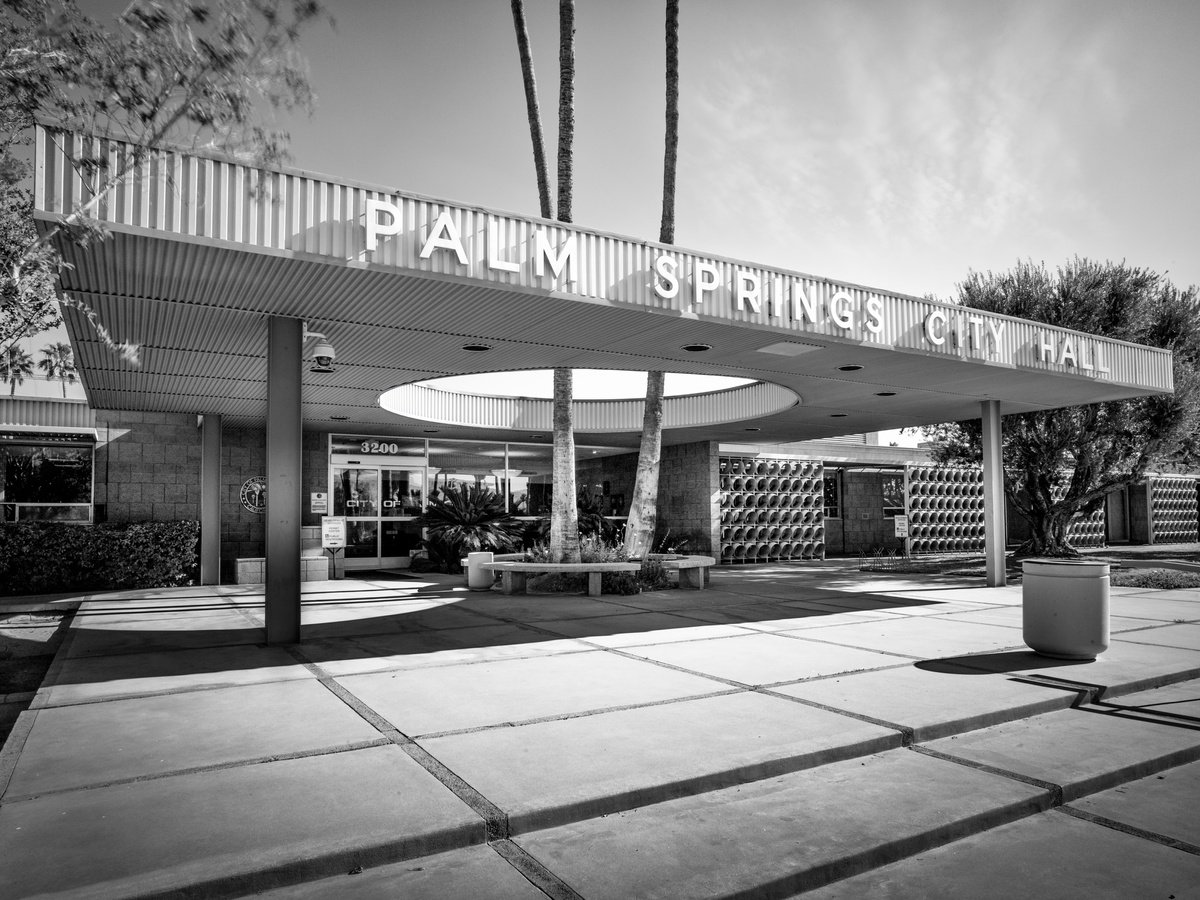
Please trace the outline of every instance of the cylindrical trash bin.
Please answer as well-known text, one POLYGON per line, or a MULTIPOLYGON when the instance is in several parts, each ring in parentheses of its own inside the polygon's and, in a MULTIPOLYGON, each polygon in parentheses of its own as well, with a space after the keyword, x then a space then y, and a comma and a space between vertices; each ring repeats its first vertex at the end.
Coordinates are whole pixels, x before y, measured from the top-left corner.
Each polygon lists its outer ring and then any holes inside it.
POLYGON ((494 581, 493 571, 480 568, 485 564, 491 564, 494 560, 493 552, 489 551, 469 552, 466 559, 467 574, 467 585, 469 590, 479 591, 490 590, 494 581))
POLYGON ((1023 637, 1026 644, 1037 653, 1054 658, 1082 660, 1094 659, 1108 648, 1109 640, 1109 602, 1110 568, 1108 563, 1083 560, 1060 560, 1041 559, 1023 561, 1023 637))

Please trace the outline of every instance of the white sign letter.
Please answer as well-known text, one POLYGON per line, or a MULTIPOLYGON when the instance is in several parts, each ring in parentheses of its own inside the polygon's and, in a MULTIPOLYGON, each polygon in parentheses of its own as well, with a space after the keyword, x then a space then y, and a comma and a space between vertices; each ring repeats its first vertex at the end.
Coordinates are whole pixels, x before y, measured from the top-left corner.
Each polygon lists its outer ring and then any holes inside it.
POLYGON ((457 227, 448 210, 443 210, 437 217, 419 254, 422 259, 428 259, 435 249, 446 249, 454 251, 460 265, 469 266, 469 262, 457 227))
POLYGON ((366 228, 366 250, 375 251, 379 237, 395 235, 399 233, 401 228, 401 210, 393 204, 383 201, 369 198, 366 202, 365 220, 366 228), (388 214, 391 220, 386 226, 378 220, 381 212, 388 214))
POLYGON ((926 338, 929 342, 935 345, 943 345, 946 339, 945 334, 945 326, 947 321, 946 312, 939 310, 935 310, 927 315, 924 321, 924 330, 926 338), (939 326, 935 332, 935 323, 939 326))
POLYGON ((694 293, 693 303, 700 304, 703 300, 703 294, 712 291, 717 287, 719 280, 719 268, 713 264, 698 261, 695 266, 693 287, 694 293))
POLYGON ((571 284, 576 281, 574 260, 576 249, 576 239, 574 234, 568 234, 562 245, 561 249, 556 256, 554 250, 544 232, 539 231, 535 233, 536 251, 536 273, 538 277, 544 277, 547 262, 555 279, 561 279, 571 284), (566 274, 564 279, 564 270, 566 274))
POLYGON ((761 290, 761 279, 757 274, 737 269, 736 278, 737 288, 735 302, 735 310, 743 311, 745 304, 749 304, 753 313, 757 314, 761 312, 760 294, 761 290))
POLYGON ((1046 332, 1044 330, 1039 332, 1040 338, 1037 345, 1039 352, 1039 360, 1043 362, 1054 362, 1054 346, 1049 340, 1046 332))
POLYGON ((801 283, 797 279, 793 284, 793 318, 800 320, 806 320, 810 323, 815 324, 817 320, 817 305, 815 293, 811 298, 805 291, 801 283))
POLYGON ((676 274, 678 262, 674 257, 667 255, 659 255, 655 261, 655 272, 658 277, 654 284, 654 291, 660 298, 668 300, 677 297, 679 290, 679 282, 676 274))
POLYGON ((498 232, 500 223, 490 218, 488 226, 487 263, 489 269, 498 271, 519 272, 519 263, 503 259, 499 253, 499 241, 498 232))
POLYGON ((830 298, 828 307, 830 316, 835 325, 843 329, 852 329, 852 314, 853 298, 844 291, 838 291, 830 298))
POLYGON ((867 330, 874 334, 881 333, 883 326, 883 313, 882 298, 875 296, 869 296, 866 302, 866 309, 868 316, 865 326, 867 330))

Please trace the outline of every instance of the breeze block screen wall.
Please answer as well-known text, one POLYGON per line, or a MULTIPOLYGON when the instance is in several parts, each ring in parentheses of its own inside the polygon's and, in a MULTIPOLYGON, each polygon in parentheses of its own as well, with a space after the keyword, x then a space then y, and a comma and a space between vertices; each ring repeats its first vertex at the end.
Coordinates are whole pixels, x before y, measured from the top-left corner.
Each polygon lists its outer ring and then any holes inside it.
POLYGON ((720 551, 722 562, 728 564, 800 559, 824 559, 825 541, 823 515, 823 467, 821 462, 786 458, 720 456, 718 462, 720 485, 721 528, 720 551))

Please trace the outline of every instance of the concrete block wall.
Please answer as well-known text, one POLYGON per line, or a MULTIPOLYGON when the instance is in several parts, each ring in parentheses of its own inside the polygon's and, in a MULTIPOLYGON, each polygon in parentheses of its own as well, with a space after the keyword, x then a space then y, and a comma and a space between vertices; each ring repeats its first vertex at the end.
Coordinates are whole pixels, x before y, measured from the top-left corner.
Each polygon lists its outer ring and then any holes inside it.
POLYGON ((876 548, 902 550, 902 540, 894 537, 894 520, 883 516, 882 484, 884 473, 846 473, 844 481, 843 516, 842 525, 846 550, 850 554, 869 553, 876 548))
POLYGON ((221 450, 221 525, 222 531, 221 554, 222 582, 232 582, 236 576, 236 559, 241 558, 262 557, 265 551, 265 515, 244 509, 239 493, 245 481, 254 476, 266 476, 265 430, 260 428, 247 428, 227 425, 222 429, 221 450))
MULTIPOLYGON (((330 493, 328 453, 329 443, 327 433, 305 431, 303 435, 302 446, 302 526, 320 526, 322 514, 311 512, 311 494, 315 492, 330 493)), ((332 494, 328 499, 327 514, 332 514, 332 494)))
POLYGON ((96 410, 97 437, 94 471, 97 520, 115 523, 198 520, 200 515, 200 479, 201 445, 196 416, 191 414, 112 411, 96 410))
POLYGON ((717 445, 710 441, 664 447, 661 461, 658 500, 659 533, 663 531, 664 524, 670 524, 672 537, 689 536, 689 549, 696 552, 711 553, 713 548, 720 545, 720 498, 717 445))

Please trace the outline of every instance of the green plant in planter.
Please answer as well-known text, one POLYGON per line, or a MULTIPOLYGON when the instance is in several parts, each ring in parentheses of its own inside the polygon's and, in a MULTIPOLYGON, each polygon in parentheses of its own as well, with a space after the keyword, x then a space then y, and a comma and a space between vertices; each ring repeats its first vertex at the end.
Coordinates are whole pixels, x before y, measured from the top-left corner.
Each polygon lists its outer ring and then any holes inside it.
POLYGON ((451 484, 436 497, 431 497, 423 514, 415 522, 427 530, 428 536, 422 543, 433 562, 445 572, 461 571, 460 559, 469 552, 486 551, 507 552, 519 543, 524 525, 505 510, 503 499, 495 491, 475 485, 451 484))

